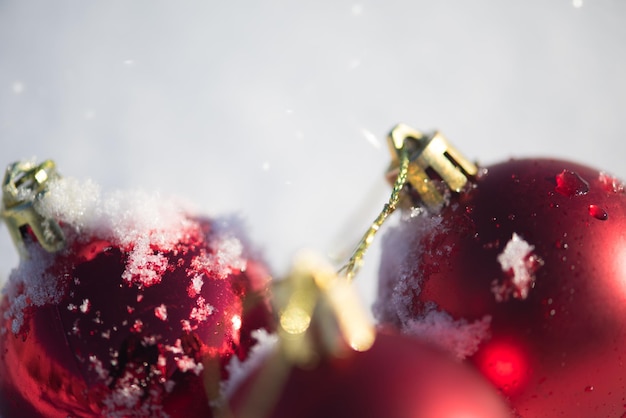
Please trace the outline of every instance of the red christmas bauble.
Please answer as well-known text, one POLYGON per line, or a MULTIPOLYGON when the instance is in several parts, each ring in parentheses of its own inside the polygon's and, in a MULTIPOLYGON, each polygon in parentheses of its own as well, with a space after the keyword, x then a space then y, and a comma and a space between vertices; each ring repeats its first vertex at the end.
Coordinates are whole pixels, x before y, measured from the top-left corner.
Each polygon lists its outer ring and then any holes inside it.
POLYGON ((3 319, 0 341, 0 413, 6 417, 90 417, 95 416, 212 417, 209 401, 218 393, 220 380, 225 374, 225 363, 233 356, 244 358, 253 342, 250 332, 259 328, 271 328, 269 309, 265 294, 269 278, 266 268, 247 248, 236 230, 222 227, 219 222, 174 212, 159 217, 166 227, 145 220, 153 215, 154 207, 133 217, 125 210, 105 208, 120 200, 111 200, 81 208, 81 199, 70 196, 69 214, 48 209, 48 215, 58 217, 67 238, 66 248, 54 254, 45 252, 34 239, 26 243, 30 256, 12 271, 0 309, 3 319), (111 212, 119 214, 119 219, 111 219, 106 215, 111 212))
MULTIPOLYGON (((392 418, 409 417, 432 418, 482 417, 510 417, 510 410, 492 387, 477 373, 439 349, 416 339, 384 333, 379 333, 373 346, 366 352, 352 352, 344 357, 324 359, 313 369, 292 368, 282 386, 270 412, 264 416, 255 409, 254 417, 263 418, 321 417, 330 418, 358 417, 363 418, 392 418)), ((234 417, 243 418, 242 411, 251 396, 256 385, 266 389, 271 388, 274 382, 258 381, 262 374, 257 371, 251 373, 249 377, 235 393, 230 401, 234 417)))
POLYGON ((617 417, 626 412, 626 360, 624 348, 626 344, 626 195, 621 182, 597 170, 570 162, 545 159, 521 159, 493 165, 475 179, 469 189, 451 197, 447 205, 436 213, 415 211, 388 233, 385 243, 376 311, 379 320, 422 335, 433 333, 441 341, 460 347, 458 330, 464 331, 467 343, 462 353, 507 396, 519 415, 526 417, 552 416, 617 417))

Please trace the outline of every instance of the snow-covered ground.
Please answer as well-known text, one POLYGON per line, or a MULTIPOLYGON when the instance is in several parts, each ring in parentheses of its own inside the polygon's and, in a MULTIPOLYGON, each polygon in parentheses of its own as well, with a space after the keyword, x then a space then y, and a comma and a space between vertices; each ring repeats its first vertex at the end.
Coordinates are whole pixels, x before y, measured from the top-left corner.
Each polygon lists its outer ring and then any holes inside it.
MULTIPOLYGON (((325 252, 351 248, 389 195, 382 176, 389 159, 384 136, 400 120, 422 130, 439 129, 471 159, 487 164, 513 156, 554 156, 576 160, 626 178, 624 127, 626 116, 626 2, 619 0, 533 0, 506 2, 495 0, 406 1, 224 2, 196 1, 0 1, 0 167, 22 158, 55 159, 63 175, 92 179, 107 190, 140 188, 184 197, 209 214, 240 213, 278 275, 285 271, 295 250, 306 247, 325 252)), ((366 299, 372 300, 379 253, 375 244, 357 281, 366 299)), ((0 229, 0 279, 5 279, 18 260, 4 225, 0 229)))

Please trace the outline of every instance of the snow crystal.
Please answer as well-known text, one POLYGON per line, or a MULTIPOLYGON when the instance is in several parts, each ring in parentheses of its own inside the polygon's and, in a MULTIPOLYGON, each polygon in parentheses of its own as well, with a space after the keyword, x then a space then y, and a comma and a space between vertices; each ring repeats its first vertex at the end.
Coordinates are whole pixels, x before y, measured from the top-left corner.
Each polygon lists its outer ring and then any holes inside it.
POLYGON ((165 367, 167 364, 167 360, 165 356, 160 354, 158 357, 157 362, 157 366, 161 367, 165 367))
POLYGON ((464 319, 455 320, 449 314, 432 308, 419 318, 408 321, 403 327, 403 333, 430 341, 455 355, 459 359, 464 359, 471 356, 478 350, 480 343, 486 340, 490 337, 490 331, 491 317, 487 315, 481 319, 471 322, 464 319))
POLYGON ((110 394, 103 399, 103 415, 109 418, 122 418, 130 416, 137 417, 144 417, 167 418, 170 416, 163 411, 162 403, 160 400, 162 392, 154 389, 148 390, 144 389, 140 381, 130 372, 126 372, 116 383, 110 394))
POLYGON ((242 320, 240 315, 234 315, 231 320, 233 327, 233 329, 237 331, 241 329, 242 324, 242 320))
POLYGON ((246 269, 246 260, 241 256, 243 252, 243 246, 237 238, 230 236, 220 238, 220 244, 216 256, 218 264, 223 267, 226 267, 243 271, 246 269))
POLYGON ((180 320, 181 328, 184 332, 190 332, 193 330, 191 324, 189 320, 183 319, 184 320, 180 320))
POLYGON ((91 180, 82 181, 72 178, 52 179, 48 184, 48 192, 43 195, 41 199, 36 200, 35 206, 38 212, 44 216, 59 220, 66 224, 71 225, 78 229, 84 229, 93 219, 98 218, 99 202, 101 199, 101 194, 100 187, 91 180))
POLYGON ((489 337, 491 318, 487 316, 474 321, 463 319, 455 319, 447 313, 438 310, 434 304, 426 304, 422 306, 415 306, 417 298, 421 291, 422 282, 429 268, 436 268, 436 260, 446 260, 453 248, 449 246, 435 246, 431 240, 445 232, 440 216, 420 209, 406 212, 400 223, 389 230, 384 237, 385 252, 380 267, 379 295, 374 307, 374 313, 379 322, 397 325, 403 333, 428 340, 450 352, 460 359, 470 356, 476 352, 481 342, 489 337), (415 311, 423 309, 422 313, 418 315, 415 311), (429 260, 427 266, 424 260, 429 260))
MULTIPOLYGON (((381 321, 394 323, 398 325, 406 323, 414 317, 412 307, 414 299, 420 292, 424 273, 421 260, 423 256, 424 246, 422 242, 429 234, 441 225, 441 218, 422 211, 418 213, 411 213, 396 226, 390 229, 383 238, 385 250, 384 256, 381 262, 379 276, 379 296, 373 307, 375 316, 381 321)), ((445 257, 450 248, 437 248, 438 251, 442 252, 441 256, 445 257)))
POLYGON ((103 322, 101 318, 101 311, 97 310, 96 313, 95 318, 92 319, 93 322, 98 324, 102 324, 103 322))
POLYGON ((192 298, 197 296, 201 291, 202 287, 204 283, 203 276, 202 274, 198 274, 193 277, 187 290, 188 295, 192 298))
POLYGON ((492 284, 492 290, 498 302, 507 300, 511 296, 518 299, 526 299, 530 290, 534 285, 535 278, 534 274, 537 269, 543 262, 533 253, 534 247, 528 243, 518 235, 514 233, 502 252, 497 259, 501 266, 504 273, 508 275, 507 279, 501 282, 495 281, 492 284))
POLYGON ((195 374, 199 376, 202 371, 203 371, 204 367, 202 363, 197 362, 189 356, 183 355, 183 356, 175 360, 178 368, 182 372, 186 372, 191 371, 195 374))
POLYGON ((218 233, 213 240, 213 245, 214 253, 209 254, 204 253, 195 257, 192 261, 191 266, 194 271, 204 271, 208 274, 220 278, 225 279, 235 271, 245 271, 247 266, 247 258, 243 255, 244 249, 242 242, 237 238, 229 234, 224 234, 218 233))
POLYGON ((143 327, 143 321, 139 320, 141 319, 136 319, 130 329, 131 332, 135 333, 139 333, 142 331, 143 327))
POLYGON ((19 333, 24 322, 24 310, 30 306, 42 306, 48 303, 59 303, 64 293, 63 284, 47 271, 53 264, 54 256, 36 245, 30 245, 28 250, 32 256, 29 260, 21 262, 11 273, 4 291, 10 302, 9 307, 4 314, 4 319, 11 320, 13 333, 19 333))
POLYGON ((141 286, 148 286, 158 283, 162 274, 167 267, 167 258, 161 253, 155 253, 154 248, 158 248, 163 251, 171 250, 195 224, 185 216, 186 208, 181 202, 163 198, 157 193, 151 194, 141 191, 116 192, 104 195, 98 186, 90 180, 82 181, 71 178, 61 178, 50 182, 48 192, 35 204, 36 210, 45 217, 56 219, 79 238, 95 236, 108 240, 129 252, 128 264, 123 276, 125 280, 135 282, 141 286))
POLYGON ((186 220, 184 208, 181 202, 165 199, 157 193, 152 194, 141 191, 114 192, 109 194, 103 194, 98 186, 90 180, 83 181, 63 177, 50 182, 48 191, 36 204, 36 209, 45 217, 53 218, 66 225, 70 225, 79 233, 106 238, 123 247, 131 247, 142 238, 149 236, 151 244, 161 247, 171 247, 182 238, 185 228, 191 226, 191 221, 186 220))
POLYGON ((107 381, 109 377, 109 373, 108 372, 104 367, 101 361, 94 355, 90 355, 89 360, 93 369, 98 375, 101 380, 106 381, 107 381))
POLYGON ((150 237, 141 237, 135 244, 129 254, 125 270, 122 275, 122 279, 130 283, 135 283, 142 287, 148 287, 160 283, 162 275, 166 270, 168 266, 168 258, 163 254, 159 252, 155 253, 151 246, 150 237))
POLYGON ((624 193, 625 189, 625 186, 623 182, 615 177, 605 172, 599 172, 598 180, 603 186, 607 191, 615 193, 624 193))
POLYGON ((82 313, 88 313, 90 309, 91 304, 89 300, 90 299, 84 299, 81 304, 79 308, 82 313))
POLYGON ((116 385, 116 387, 108 397, 104 399, 103 404, 109 408, 112 412, 121 407, 132 408, 139 403, 144 394, 143 390, 132 373, 127 371, 124 376, 120 379, 116 385))
POLYGON ((210 315, 214 312, 215 308, 205 302, 207 301, 201 296, 196 300, 196 306, 192 309, 189 318, 197 323, 191 326, 191 330, 197 329, 199 323, 206 321, 210 315))
MULTIPOLYGON (((72 333, 75 335, 80 335, 79 320, 77 319, 73 322, 72 329, 72 333)), ((14 332, 16 332, 15 329, 14 332)))
POLYGON ((230 398, 251 372, 259 367, 267 356, 274 350, 278 341, 277 335, 268 333, 265 329, 259 329, 251 332, 251 335, 257 342, 250 350, 246 359, 242 361, 236 356, 233 356, 227 366, 228 378, 220 383, 221 394, 224 399, 230 398))
POLYGON ((175 345, 166 345, 164 346, 165 350, 170 352, 174 354, 181 354, 184 352, 182 347, 182 343, 181 339, 177 339, 174 344, 175 345))
POLYGON ((161 304, 160 306, 154 308, 154 312, 156 317, 162 321, 166 321, 168 316, 167 312, 167 308, 165 304, 161 304))

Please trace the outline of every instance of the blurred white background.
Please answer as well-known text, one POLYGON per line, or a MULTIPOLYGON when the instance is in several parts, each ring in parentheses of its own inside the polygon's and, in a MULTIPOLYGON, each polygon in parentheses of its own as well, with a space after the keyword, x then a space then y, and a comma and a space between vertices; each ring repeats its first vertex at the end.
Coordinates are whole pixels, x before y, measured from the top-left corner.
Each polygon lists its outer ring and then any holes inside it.
MULTIPOLYGON (((400 120, 426 132, 438 128, 469 158, 487 164, 513 156, 555 156, 579 161, 626 178, 624 130, 626 111, 626 2, 619 0, 585 0, 317 1, 313 2, 261 1, 38 1, 0 0, 0 167, 22 158, 55 159, 63 175, 94 179, 108 190, 140 188, 186 197, 208 214, 239 213, 246 221, 252 238, 262 246, 277 275, 285 271, 295 250, 306 247, 325 252, 352 245, 388 198, 382 175, 389 160, 384 138, 390 128, 400 120)), ((365 297, 371 300, 380 250, 375 245, 357 282, 365 297)), ((18 260, 4 225, 0 229, 0 279, 4 279, 18 260)))

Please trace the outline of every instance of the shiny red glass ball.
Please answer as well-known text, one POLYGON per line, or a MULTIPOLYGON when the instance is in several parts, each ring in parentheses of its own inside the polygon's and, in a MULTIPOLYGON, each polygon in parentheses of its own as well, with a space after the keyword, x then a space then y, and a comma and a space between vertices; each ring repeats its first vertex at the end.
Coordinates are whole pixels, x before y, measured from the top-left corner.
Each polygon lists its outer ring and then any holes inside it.
POLYGON ((426 330, 423 324, 433 312, 446 312, 455 322, 465 324, 480 320, 488 324, 488 332, 478 338, 477 351, 468 359, 505 394, 521 417, 551 416, 618 417, 626 412, 626 197, 621 182, 594 169, 570 162, 545 159, 524 159, 505 162, 490 167, 476 179, 470 189, 450 198, 449 204, 436 214, 423 213, 409 216, 386 236, 376 310, 380 321, 402 327, 406 332, 426 330))
MULTIPOLYGON (((315 417, 336 418, 356 417, 363 418, 402 418, 406 417, 437 418, 475 417, 490 418, 511 416, 510 410, 492 387, 477 373, 439 349, 416 339, 402 336, 379 333, 373 347, 364 352, 353 352, 345 357, 322 360, 316 367, 309 369, 293 368, 279 391, 279 395, 267 416, 259 413, 256 418, 311 418, 315 417)), ((253 373, 230 400, 235 417, 243 418, 241 412, 255 385, 267 389, 275 383, 259 381, 260 373, 253 373)))
POLYGON ((188 217, 177 242, 164 247, 157 234, 127 245, 115 244, 100 236, 70 236, 66 250, 56 254, 45 254, 34 241, 30 244, 31 258, 22 261, 12 273, 1 307, 3 322, 0 338, 0 414, 5 417, 89 417, 100 416, 123 417, 212 417, 209 401, 218 393, 220 380, 225 374, 225 363, 233 356, 244 358, 253 342, 249 332, 259 328, 270 327, 270 315, 265 293, 269 278, 266 267, 240 247, 241 242, 232 237, 222 238, 215 231, 215 224, 207 219, 188 217))

